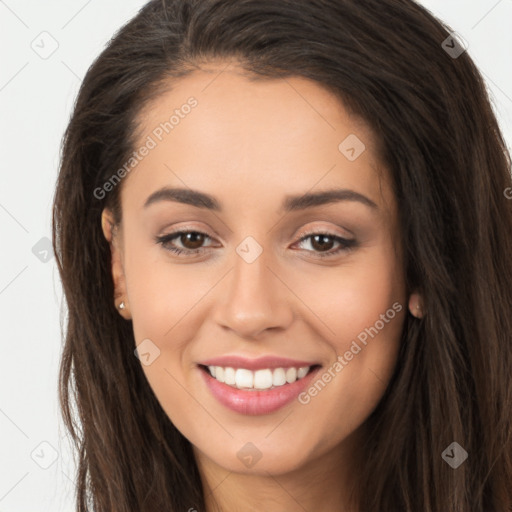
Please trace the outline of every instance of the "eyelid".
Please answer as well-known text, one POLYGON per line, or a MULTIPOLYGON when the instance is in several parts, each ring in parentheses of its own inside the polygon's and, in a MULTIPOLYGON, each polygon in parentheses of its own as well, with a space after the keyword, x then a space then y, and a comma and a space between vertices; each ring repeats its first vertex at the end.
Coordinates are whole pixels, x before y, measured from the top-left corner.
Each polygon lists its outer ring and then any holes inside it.
POLYGON ((216 238, 211 234, 209 229, 204 228, 191 225, 179 225, 179 226, 171 229, 170 231, 166 232, 165 229, 166 228, 162 229, 163 233, 160 237, 164 237, 183 232, 192 232, 201 233, 206 235, 212 239, 216 238))
POLYGON ((309 235, 325 234, 330 236, 334 236, 345 239, 349 240, 356 237, 353 233, 346 229, 347 234, 340 233, 336 231, 336 228, 328 227, 321 227, 317 228, 313 228, 305 229, 299 232, 296 236, 301 239, 309 235))

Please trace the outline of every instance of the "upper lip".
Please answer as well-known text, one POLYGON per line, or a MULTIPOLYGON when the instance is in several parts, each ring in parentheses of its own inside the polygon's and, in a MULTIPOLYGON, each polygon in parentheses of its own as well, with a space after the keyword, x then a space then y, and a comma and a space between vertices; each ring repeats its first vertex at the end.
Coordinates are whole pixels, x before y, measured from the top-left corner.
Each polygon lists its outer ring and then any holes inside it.
POLYGON ((240 368, 255 370, 270 368, 270 369, 281 368, 295 367, 295 368, 312 366, 318 363, 292 359, 269 355, 257 358, 248 359, 244 357, 233 355, 228 355, 209 359, 208 359, 199 363, 200 365, 209 366, 214 366, 240 368))

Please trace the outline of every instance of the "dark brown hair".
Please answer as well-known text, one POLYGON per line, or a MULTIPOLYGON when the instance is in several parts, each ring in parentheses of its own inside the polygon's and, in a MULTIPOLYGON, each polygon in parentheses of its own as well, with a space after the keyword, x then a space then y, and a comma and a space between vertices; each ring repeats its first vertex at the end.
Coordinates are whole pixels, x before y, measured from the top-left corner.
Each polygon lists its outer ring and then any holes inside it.
POLYGON ((451 31, 426 10, 410 0, 152 0, 119 31, 89 69, 82 84, 63 142, 61 167, 55 196, 53 224, 54 247, 67 303, 67 330, 60 371, 60 400, 64 419, 78 451, 77 505, 79 511, 124 512, 204 510, 204 494, 190 444, 172 424, 155 397, 133 352, 135 344, 131 323, 122 319, 115 309, 109 246, 101 231, 100 215, 105 205, 113 208, 120 221, 119 186, 100 200, 93 193, 119 169, 134 150, 138 114, 146 102, 206 61, 221 59, 236 60, 246 71, 263 80, 297 75, 310 79, 332 91, 350 111, 364 119, 380 140, 382 161, 390 171, 399 208, 400 229, 405 245, 404 269, 409 290, 420 290, 427 315, 421 320, 407 316, 396 370, 381 402, 367 421, 369 435, 361 449, 363 464, 358 476, 361 493, 360 511, 369 512, 503 512, 512 507, 512 203, 503 193, 511 185, 510 158, 488 98, 484 82, 467 52, 455 58, 442 45, 451 31), (440 455, 455 440, 469 453, 467 461, 453 470, 440 455))

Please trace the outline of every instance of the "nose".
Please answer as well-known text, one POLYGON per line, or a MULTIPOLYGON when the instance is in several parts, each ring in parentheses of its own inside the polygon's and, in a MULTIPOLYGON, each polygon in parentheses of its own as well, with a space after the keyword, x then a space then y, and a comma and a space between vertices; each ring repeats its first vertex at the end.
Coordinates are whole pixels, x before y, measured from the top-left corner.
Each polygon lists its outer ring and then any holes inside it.
POLYGON ((224 329, 230 330, 245 339, 259 339, 265 331, 285 329, 289 326, 293 319, 293 294, 288 288, 265 250, 254 261, 249 262, 238 254, 234 255, 234 267, 227 277, 227 288, 222 288, 222 296, 217 302, 215 317, 216 322, 224 329))

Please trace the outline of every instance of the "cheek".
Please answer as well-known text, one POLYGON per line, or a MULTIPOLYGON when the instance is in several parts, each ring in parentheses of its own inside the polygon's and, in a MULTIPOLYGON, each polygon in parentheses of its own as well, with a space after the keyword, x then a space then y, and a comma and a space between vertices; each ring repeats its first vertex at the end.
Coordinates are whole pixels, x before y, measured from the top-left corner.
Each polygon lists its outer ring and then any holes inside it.
POLYGON ((318 444, 327 447, 346 436, 365 421, 382 398, 395 367, 406 312, 405 293, 401 272, 395 259, 380 252, 378 257, 369 256, 366 260, 340 268, 336 279, 317 280, 315 288, 309 291, 309 303, 328 328, 323 328, 324 337, 329 343, 334 352, 330 362, 321 372, 309 388, 305 390, 300 399, 310 417, 315 417, 322 426, 315 422, 314 428, 331 434, 318 439, 318 444))
POLYGON ((358 320, 359 324, 346 325, 344 334, 333 343, 337 354, 329 365, 321 370, 317 378, 299 397, 300 401, 309 417, 318 418, 311 425, 311 436, 317 431, 323 432, 323 436, 317 438, 317 449, 328 449, 347 437, 365 422, 383 397, 395 367, 400 342, 404 316, 404 310, 399 302, 395 302, 394 306, 384 310, 386 321, 379 319, 358 320))
POLYGON ((206 265, 180 264, 171 261, 159 246, 151 247, 126 239, 125 263, 126 285, 136 346, 142 343, 145 353, 150 352, 150 364, 143 364, 142 368, 150 385, 165 411, 178 428, 182 427, 187 431, 189 414, 183 414, 190 410, 192 416, 198 418, 198 412, 185 389, 191 384, 189 371, 194 368, 193 378, 198 378, 191 354, 191 349, 199 327, 204 319, 204 306, 219 277, 206 265))
POLYGON ((207 268, 198 266, 172 263, 166 258, 166 254, 159 246, 151 247, 145 247, 135 242, 126 244, 126 253, 125 266, 127 293, 132 315, 133 327, 136 341, 146 338, 153 338, 162 342, 166 339, 176 339, 175 332, 184 321, 188 322, 188 314, 194 307, 208 292, 212 287, 212 277, 207 268))
POLYGON ((135 343, 144 347, 144 353, 150 353, 148 364, 141 359, 143 371, 160 404, 176 427, 183 432, 189 432, 205 423, 204 428, 208 426, 187 389, 186 375, 188 370, 183 365, 190 365, 189 349, 191 341, 197 333, 195 328, 200 321, 197 316, 201 310, 198 306, 215 283, 214 276, 208 276, 212 272, 198 270, 199 266, 171 264, 159 248, 145 247, 135 240, 131 243, 126 239, 125 265, 126 285, 132 320, 135 343))
POLYGON ((400 333, 402 323, 386 321, 394 318, 400 309, 405 309, 405 289, 402 270, 396 257, 392 246, 382 244, 348 258, 337 267, 312 270, 310 276, 295 278, 295 290, 300 297, 308 298, 304 301, 317 317, 316 325, 321 328, 321 334, 339 354, 349 349, 351 341, 357 338, 362 333, 361 338, 364 338, 365 329, 372 327, 378 322, 377 327, 386 338, 396 338, 400 333), (386 317, 382 321, 381 314, 386 317), (395 303, 399 305, 392 308, 395 303))
POLYGON ((334 352, 330 361, 319 375, 315 385, 304 395, 303 404, 313 408, 327 409, 336 404, 329 416, 329 421, 334 425, 347 424, 347 420, 356 424, 364 421, 378 402, 385 390, 395 366, 406 312, 406 295, 402 272, 392 247, 378 250, 370 251, 329 272, 317 273, 314 281, 301 282, 299 293, 308 298, 307 305, 316 314, 318 331, 334 352))

